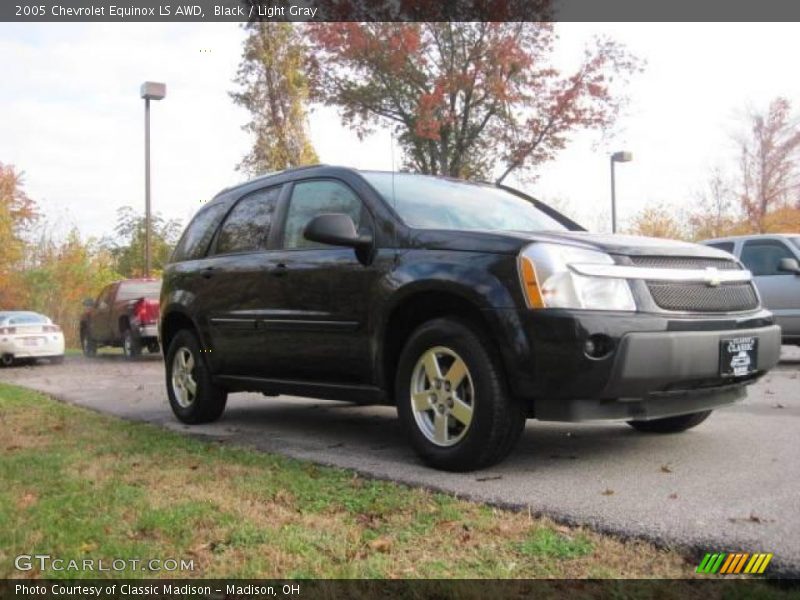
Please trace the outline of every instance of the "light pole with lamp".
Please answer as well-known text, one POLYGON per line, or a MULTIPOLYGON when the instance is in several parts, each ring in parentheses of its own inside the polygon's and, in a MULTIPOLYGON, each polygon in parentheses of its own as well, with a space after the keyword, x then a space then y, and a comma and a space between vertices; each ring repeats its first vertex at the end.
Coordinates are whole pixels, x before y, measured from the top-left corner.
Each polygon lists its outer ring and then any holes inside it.
POLYGON ((622 151, 618 151, 611 155, 610 161, 611 179, 611 198, 612 220, 612 233, 616 233, 617 227, 615 188, 615 163, 620 162, 631 162, 633 158, 632 152, 622 151))
POLYGON ((166 94, 166 86, 164 83, 152 82, 147 81, 142 84, 140 88, 140 97, 145 100, 145 269, 144 276, 149 278, 151 267, 151 195, 150 172, 150 100, 162 100, 166 94))

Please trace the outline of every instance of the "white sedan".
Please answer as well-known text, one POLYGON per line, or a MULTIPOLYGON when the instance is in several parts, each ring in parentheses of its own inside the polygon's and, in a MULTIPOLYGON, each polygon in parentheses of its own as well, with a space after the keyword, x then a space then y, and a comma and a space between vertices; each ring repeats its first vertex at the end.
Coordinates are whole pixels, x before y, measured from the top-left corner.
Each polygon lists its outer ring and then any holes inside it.
POLYGON ((0 363, 4 366, 10 366, 20 359, 29 359, 46 358, 54 362, 63 362, 65 345, 62 329, 57 325, 52 323, 51 319, 38 313, 26 311, 0 311, 0 363))

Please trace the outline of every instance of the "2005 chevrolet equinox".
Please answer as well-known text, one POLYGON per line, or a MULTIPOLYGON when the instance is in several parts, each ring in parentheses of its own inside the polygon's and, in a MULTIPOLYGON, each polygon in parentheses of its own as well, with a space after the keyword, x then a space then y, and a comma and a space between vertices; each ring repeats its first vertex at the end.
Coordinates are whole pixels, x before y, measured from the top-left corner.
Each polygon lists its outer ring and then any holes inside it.
POLYGON ((642 432, 678 432, 700 425, 714 408, 742 399, 746 387, 777 363, 780 350, 780 329, 761 305, 749 271, 727 253, 708 247, 659 239, 591 234, 551 208, 511 188, 407 173, 363 172, 338 167, 314 166, 271 174, 221 192, 198 212, 186 229, 162 278, 160 333, 165 353, 167 391, 174 414, 185 423, 211 422, 222 415, 229 392, 252 391, 394 405, 416 451, 429 465, 446 470, 471 470, 497 463, 511 451, 529 418, 559 421, 621 419, 642 432))

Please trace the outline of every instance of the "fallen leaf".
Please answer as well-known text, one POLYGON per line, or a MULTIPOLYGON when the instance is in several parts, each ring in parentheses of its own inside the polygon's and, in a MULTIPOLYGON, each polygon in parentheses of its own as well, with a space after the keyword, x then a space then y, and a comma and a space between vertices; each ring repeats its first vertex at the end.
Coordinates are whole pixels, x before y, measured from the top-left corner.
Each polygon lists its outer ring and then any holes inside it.
POLYGON ((38 501, 38 497, 34 494, 29 492, 30 493, 26 493, 19 499, 18 504, 19 507, 24 509, 30 507, 38 501))
POLYGON ((673 471, 668 464, 662 464, 660 468, 661 472, 666 473, 672 473, 673 471))
POLYGON ((85 542, 80 545, 79 550, 81 553, 86 554, 96 550, 97 544, 93 542, 85 542))
POLYGON ((477 476, 476 481, 481 482, 494 480, 498 480, 502 479, 502 475, 488 475, 490 476, 478 477, 477 476))
POLYGON ((616 492, 608 487, 606 490, 602 492, 602 495, 609 496, 614 494, 616 492))
POLYGON ((369 545, 372 550, 382 553, 388 553, 391 549, 392 543, 388 538, 382 537, 383 538, 378 538, 370 542, 369 545))
POLYGON ((562 525, 554 525, 553 528, 560 533, 564 535, 569 535, 573 532, 572 531, 569 527, 562 525))
POLYGON ((782 409, 786 407, 784 405, 780 403, 777 403, 773 405, 773 408, 778 409, 782 409))
POLYGON ((676 493, 670 493, 668 497, 669 499, 673 499, 673 500, 678 498, 678 494, 676 493))

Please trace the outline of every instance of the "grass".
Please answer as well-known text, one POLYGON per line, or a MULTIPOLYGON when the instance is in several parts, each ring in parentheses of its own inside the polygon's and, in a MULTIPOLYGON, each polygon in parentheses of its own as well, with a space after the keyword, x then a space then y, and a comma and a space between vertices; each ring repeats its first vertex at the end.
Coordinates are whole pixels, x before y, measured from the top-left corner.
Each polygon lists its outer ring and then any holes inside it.
MULTIPOLYGON (((62 403, 18 387, 0 384, 0 569, 0 578, 24 575, 14 570, 12 558, 20 554, 44 553, 69 559, 172 558, 194 560, 195 570, 175 573, 131 570, 113 575, 130 577, 389 578, 690 577, 695 567, 675 552, 662 550, 643 542, 624 542, 586 530, 563 527, 550 521, 387 482, 364 479, 354 473, 172 433, 145 424, 122 421, 62 403)), ((24 573, 28 576, 85 576, 78 572, 45 572, 24 573)))

